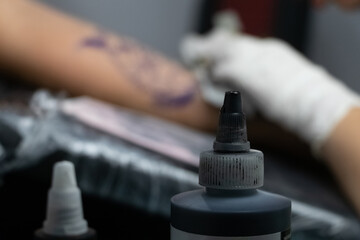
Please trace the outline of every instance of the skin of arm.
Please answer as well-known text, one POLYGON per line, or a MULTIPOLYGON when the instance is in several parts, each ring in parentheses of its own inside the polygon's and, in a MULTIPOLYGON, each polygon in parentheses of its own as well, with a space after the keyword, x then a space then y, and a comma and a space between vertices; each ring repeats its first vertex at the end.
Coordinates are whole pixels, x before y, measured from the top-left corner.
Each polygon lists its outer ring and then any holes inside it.
POLYGON ((351 202, 359 214, 360 212, 360 190, 359 186, 360 180, 360 108, 353 108, 335 128, 328 139, 323 146, 322 151, 323 156, 326 162, 332 170, 339 183, 345 194, 351 202))
POLYGON ((116 104, 148 113, 192 127, 203 130, 216 130, 218 110, 205 103, 201 97, 194 77, 179 65, 148 49, 127 38, 123 38, 97 28, 97 27, 66 15, 33 1, 25 0, 0 0, 0 68, 20 75, 20 77, 38 85, 57 90, 65 90, 74 95, 87 95, 116 104))

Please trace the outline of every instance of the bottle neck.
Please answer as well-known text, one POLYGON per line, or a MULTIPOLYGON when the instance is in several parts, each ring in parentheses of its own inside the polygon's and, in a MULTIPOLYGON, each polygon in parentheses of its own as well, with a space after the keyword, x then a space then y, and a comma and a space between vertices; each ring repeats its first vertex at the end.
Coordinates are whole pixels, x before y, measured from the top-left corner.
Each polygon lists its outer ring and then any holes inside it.
POLYGON ((218 195, 219 196, 247 196, 251 195, 256 194, 258 190, 256 189, 234 189, 236 190, 230 189, 220 189, 205 187, 205 190, 206 194, 212 195, 214 196, 218 195))

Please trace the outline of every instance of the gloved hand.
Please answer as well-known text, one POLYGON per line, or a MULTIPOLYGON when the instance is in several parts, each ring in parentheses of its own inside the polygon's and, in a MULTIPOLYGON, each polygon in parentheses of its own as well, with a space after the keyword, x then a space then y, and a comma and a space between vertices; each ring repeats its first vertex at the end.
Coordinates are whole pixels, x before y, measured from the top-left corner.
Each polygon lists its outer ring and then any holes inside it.
POLYGON ((189 36, 184 39, 181 50, 185 62, 194 66, 205 66, 197 63, 205 63, 212 77, 205 80, 204 73, 201 80, 207 82, 207 88, 216 88, 221 85, 224 89, 231 83, 233 90, 238 89, 250 97, 251 102, 263 115, 296 133, 310 144, 317 152, 335 127, 352 107, 360 105, 359 96, 353 92, 323 69, 309 61, 286 43, 272 38, 262 39, 243 34, 238 34, 222 29, 215 29, 207 36, 189 36))

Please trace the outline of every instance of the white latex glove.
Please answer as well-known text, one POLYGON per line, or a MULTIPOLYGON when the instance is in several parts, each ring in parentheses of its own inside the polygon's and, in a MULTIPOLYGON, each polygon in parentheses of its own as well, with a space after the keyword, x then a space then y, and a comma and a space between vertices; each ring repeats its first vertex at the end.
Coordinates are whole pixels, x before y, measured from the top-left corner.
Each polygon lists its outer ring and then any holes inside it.
MULTIPOLYGON (((202 95, 205 100, 216 107, 221 107, 223 103, 224 92, 232 90, 239 90, 239 87, 234 83, 233 79, 227 79, 226 77, 220 80, 218 76, 214 76, 214 71, 218 68, 214 67, 225 58, 223 55, 224 44, 231 43, 235 37, 235 32, 231 33, 226 29, 219 28, 218 30, 213 32, 206 38, 198 36, 189 36, 185 38, 180 47, 181 54, 184 61, 193 71, 199 84, 202 95)), ((243 108, 246 116, 250 117, 254 114, 256 110, 252 102, 246 92, 242 92, 243 104, 243 108)), ((217 75, 216 71, 215 75, 217 75)))
POLYGON ((216 29, 206 37, 190 36, 183 41, 181 51, 184 59, 189 65, 200 62, 206 62, 210 66, 213 77, 211 81, 215 81, 217 85, 226 86, 230 83, 249 96, 255 106, 263 115, 295 132, 312 146, 315 151, 319 149, 335 127, 353 106, 360 106, 360 101, 358 96, 339 81, 330 75, 322 68, 312 63, 287 44, 279 40, 269 38, 262 39, 242 34, 236 34, 220 29, 216 29))

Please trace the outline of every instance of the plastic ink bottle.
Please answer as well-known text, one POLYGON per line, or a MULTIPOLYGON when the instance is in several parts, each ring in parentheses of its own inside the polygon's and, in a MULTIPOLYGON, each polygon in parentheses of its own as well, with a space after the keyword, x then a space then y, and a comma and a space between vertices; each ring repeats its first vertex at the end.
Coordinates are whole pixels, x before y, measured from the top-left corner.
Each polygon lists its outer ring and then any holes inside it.
POLYGON ((36 231, 34 235, 34 240, 97 240, 96 232, 92 229, 88 228, 87 221, 83 218, 83 213, 80 189, 77 186, 74 167, 73 163, 66 161, 63 161, 56 163, 53 169, 52 185, 48 193, 47 216, 43 224, 43 228, 36 231))
POLYGON ((291 201, 284 197, 274 194, 258 190, 263 184, 264 172, 263 154, 259 151, 250 149, 250 144, 247 140, 247 134, 245 117, 242 111, 242 105, 240 92, 226 92, 223 106, 220 111, 218 131, 213 146, 213 151, 202 152, 200 156, 199 177, 199 183, 205 188, 175 195, 171 200, 171 240, 178 240, 217 240, 221 239, 272 240, 283 240, 291 238, 290 228, 291 224, 291 201))

